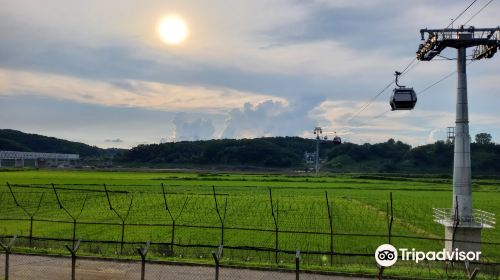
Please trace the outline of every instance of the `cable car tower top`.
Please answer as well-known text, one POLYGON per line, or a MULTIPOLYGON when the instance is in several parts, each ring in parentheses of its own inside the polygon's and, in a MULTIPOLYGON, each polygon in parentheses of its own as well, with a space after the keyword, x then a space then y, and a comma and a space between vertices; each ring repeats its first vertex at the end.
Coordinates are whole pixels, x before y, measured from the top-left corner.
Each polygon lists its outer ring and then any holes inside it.
POLYGON ((475 47, 472 57, 475 60, 486 58, 492 58, 500 47, 500 27, 492 28, 476 28, 472 27, 464 28, 463 26, 457 29, 420 29, 421 39, 426 42, 420 44, 416 55, 417 59, 423 61, 429 61, 440 54, 444 49, 449 47, 457 49, 457 89, 456 120, 454 140, 453 197, 453 209, 434 209, 434 220, 445 226, 445 238, 452 241, 445 241, 445 250, 450 251, 457 249, 461 251, 480 251, 481 229, 495 226, 494 214, 479 210, 473 211, 472 206, 472 193, 469 125, 468 114, 467 82, 466 71, 466 48, 475 47), (462 241, 454 242, 455 238, 462 241), (427 39, 424 38, 427 33, 427 39))
POLYGON ((472 47, 476 47, 473 55, 473 59, 492 58, 500 47, 500 26, 495 28, 475 28, 472 26, 465 28, 463 27, 456 29, 420 29, 421 40, 426 42, 419 45, 419 48, 416 54, 418 60, 425 61, 430 61, 442 51, 446 48, 450 47, 458 49, 472 47), (425 38, 425 34, 427 34, 427 41, 425 38))

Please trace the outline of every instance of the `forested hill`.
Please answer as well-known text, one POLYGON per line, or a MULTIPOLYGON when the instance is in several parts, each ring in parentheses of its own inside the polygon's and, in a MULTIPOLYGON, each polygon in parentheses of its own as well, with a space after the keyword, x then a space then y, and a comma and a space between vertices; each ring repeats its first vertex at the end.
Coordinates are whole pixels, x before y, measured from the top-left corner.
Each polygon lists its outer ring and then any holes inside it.
MULTIPOLYGON (((123 154, 122 161, 131 162, 170 163, 176 164, 215 165, 250 166, 273 167, 300 167, 304 165, 304 154, 306 151, 311 152, 315 150, 315 140, 307 139, 296 137, 270 137, 268 138, 242 139, 225 139, 198 141, 186 141, 171 143, 144 145, 140 145, 123 154)), ((323 143, 320 147, 330 149, 333 147, 333 143, 323 143)))
MULTIPOLYGON (((0 129, 0 150, 7 150, 62 153, 77 153, 84 159, 105 159, 114 156, 114 165, 129 166, 175 167, 200 167, 204 168, 217 167, 242 168, 254 167, 273 168, 289 168, 302 170, 313 167, 305 163, 304 152, 315 152, 316 140, 297 137, 272 137, 249 139, 224 139, 197 141, 185 141, 159 144, 141 145, 129 150, 103 149, 81 143, 7 129, 0 129)), ((453 156, 453 145, 440 141, 435 143, 412 148, 410 145, 391 139, 383 143, 361 145, 350 143, 335 145, 330 141, 321 141, 320 152, 322 170, 341 172, 433 173, 452 174, 453 156)), ((471 144, 473 174, 500 174, 500 145, 491 142, 491 136, 476 138, 476 142, 471 144)))
MULTIPOLYGON (((200 165, 251 166, 285 168, 305 169, 304 151, 314 152, 316 140, 296 137, 271 137, 269 138, 245 139, 238 140, 227 139, 200 141, 189 141, 159 144, 141 145, 127 151, 115 160, 123 162, 129 162, 144 163, 156 165, 166 164, 173 165, 200 165)), ((442 141, 414 148, 404 143, 390 139, 385 143, 357 145, 350 142, 335 146, 331 141, 322 142, 320 146, 323 170, 329 170, 341 172, 412 172, 451 173, 453 161, 453 145, 442 141)), ((476 174, 498 174, 500 169, 500 145, 488 142, 484 143, 471 143, 473 170, 476 174)))
POLYGON ((99 148, 94 146, 90 146, 82 143, 69 141, 35 134, 30 134, 15 130, 7 129, 0 129, 0 150, 10 150, 15 151, 36 152, 63 153, 79 154, 82 158, 108 156, 112 151, 99 148))

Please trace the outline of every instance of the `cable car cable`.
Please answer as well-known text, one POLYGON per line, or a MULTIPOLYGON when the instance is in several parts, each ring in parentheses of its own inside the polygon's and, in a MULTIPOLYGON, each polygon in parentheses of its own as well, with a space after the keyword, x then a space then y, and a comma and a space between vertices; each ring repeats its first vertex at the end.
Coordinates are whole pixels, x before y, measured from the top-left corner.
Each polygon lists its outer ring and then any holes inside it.
MULTIPOLYGON (((375 100, 376 99, 386 91, 395 81, 394 80, 390 83, 383 89, 379 92, 366 103, 351 117, 346 121, 347 124, 359 116, 360 113, 362 112, 372 104, 375 100)), ((406 74, 412 70, 420 61, 419 60, 416 64, 412 65, 416 60, 415 56, 406 66, 401 73, 401 75, 406 74)), ((476 0, 475 0, 470 4, 445 28, 447 28, 450 26, 457 20, 469 9, 478 1, 476 0)), ((488 4, 494 0, 490 0, 490 2, 485 5, 485 6, 490 5, 488 4)), ((426 88, 426 91, 427 90, 434 86, 429 86, 431 87, 426 88)), ((422 93, 422 91, 417 94, 417 95, 421 93, 422 93)), ((437 84, 441 81, 439 81, 435 84, 437 84)), ((388 112, 384 112, 382 115, 388 112)))
MULTIPOLYGON (((423 95, 423 93, 424 93, 433 87, 444 81, 452 76, 457 73, 455 69, 454 71, 448 74, 442 78, 426 87, 422 90, 417 93, 416 92, 417 96, 423 95)), ((387 110, 382 113, 373 117, 369 118, 369 120, 367 121, 357 125, 359 127, 367 124, 370 123, 375 120, 380 118, 389 112, 393 111, 390 109, 387 110)), ((474 62, 472 61, 467 65, 469 65, 474 62)))
POLYGON ((475 0, 466 8, 454 19, 452 21, 446 28, 445 26, 445 29, 453 25, 453 23, 457 20, 472 6, 478 1, 476 0, 475 0))
MULTIPOLYGON (((393 80, 385 87, 360 108, 354 115, 347 120, 347 123, 351 122, 354 119, 363 111, 368 107, 381 95, 389 88, 390 88, 392 84, 396 81, 393 80)), ((401 73, 401 75, 407 74, 409 72, 420 62, 416 60, 415 56, 405 67, 401 73), (417 61, 416 65, 415 63, 414 65, 415 61, 417 61)))
POLYGON ((490 3, 494 1, 492 0, 491 0, 488 2, 479 10, 464 23, 462 24, 465 25, 470 22, 470 21, 480 13, 490 4, 492 4, 490 3))

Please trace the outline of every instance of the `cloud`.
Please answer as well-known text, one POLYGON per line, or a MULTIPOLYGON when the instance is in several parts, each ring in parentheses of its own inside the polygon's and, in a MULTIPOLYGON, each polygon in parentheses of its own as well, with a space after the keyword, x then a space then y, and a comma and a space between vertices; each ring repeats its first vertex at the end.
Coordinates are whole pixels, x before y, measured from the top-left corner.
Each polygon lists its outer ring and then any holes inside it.
POLYGON ((107 139, 103 142, 110 143, 123 143, 124 141, 122 139, 118 138, 114 139, 107 139))
MULTIPOLYGON (((137 1, 100 1, 68 2, 57 0, 35 1, 26 0, 0 1, 0 36, 0 98, 16 100, 20 108, 32 108, 30 113, 14 117, 16 110, 1 102, 1 111, 9 124, 23 123, 23 127, 39 132, 50 131, 69 138, 76 136, 89 142, 102 144, 110 126, 121 129, 115 135, 127 140, 122 146, 143 142, 154 142, 163 137, 194 139, 208 137, 244 137, 282 135, 310 136, 312 127, 319 124, 357 142, 386 140, 390 136, 401 137, 417 145, 429 141, 430 132, 453 125, 456 82, 451 78, 426 92, 414 112, 392 112, 381 115, 388 108, 386 102, 376 102, 352 121, 346 121, 393 78, 393 70, 401 70, 413 58, 420 40, 418 29, 445 27, 467 4, 451 0, 436 1, 426 0, 412 2, 391 0, 326 0, 170 1, 151 0, 137 1), (156 33, 156 23, 161 17, 170 12, 184 16, 191 29, 191 37, 180 47, 168 47, 161 43, 156 33), (72 114, 67 108, 70 103, 76 108, 87 108, 84 114, 72 114), (41 99, 48 103, 49 110, 38 109, 41 99), (191 131, 201 131, 197 136, 191 131)), ((496 58, 475 63, 468 67, 471 121, 471 128, 494 133, 499 130, 497 105, 500 101, 497 93, 498 62, 496 58)), ((419 91, 456 69, 455 61, 420 62, 401 82, 419 91)), ((494 2, 470 23, 480 27, 497 26, 497 13, 500 3, 494 2)), ((462 23, 484 4, 477 2, 456 24, 462 23)), ((438 138, 440 134, 436 131, 431 138, 438 138)), ((455 57, 454 51, 444 54, 455 57)))
POLYGON ((288 105, 278 101, 269 100, 256 105, 253 105, 249 103, 245 103, 243 107, 238 109, 234 109, 228 113, 224 130, 222 134, 222 138, 249 138, 267 136, 278 136, 303 135, 306 131, 310 130, 315 126, 316 122, 307 115, 308 111, 314 107, 315 101, 311 101, 305 100, 299 101, 295 104, 288 105))
POLYGON ((370 9, 374 7, 379 6, 383 4, 388 5, 386 4, 390 3, 394 1, 373 0, 369 1, 359 0, 315 0, 316 3, 324 5, 330 8, 353 8, 370 9))
MULTIPOLYGON (((417 108, 411 111, 390 111, 388 103, 378 101, 374 102, 368 107, 356 116, 355 114, 361 105, 356 102, 350 101, 338 101, 326 100, 310 112, 311 118, 316 118, 326 131, 336 131, 339 136, 346 137, 348 141, 356 143, 373 142, 383 142, 390 138, 401 140, 416 146, 432 143, 438 140, 446 140, 446 127, 454 126, 455 118, 455 114, 451 112, 426 110, 417 108)), ((479 114, 475 113, 470 115, 471 125, 473 128, 478 127, 499 125, 498 118, 490 114, 479 114)))
POLYGON ((173 140, 178 141, 189 140, 187 141, 198 140, 205 140, 214 138, 215 127, 210 119, 195 118, 194 120, 189 114, 183 113, 177 113, 173 120, 173 123, 175 127, 173 136, 173 140))
POLYGON ((134 107, 168 111, 197 110, 202 110, 206 112, 216 112, 225 111, 242 106, 244 103, 257 104, 266 100, 274 100, 286 104, 285 99, 262 94, 235 90, 230 88, 197 86, 186 86, 151 82, 136 80, 101 81, 82 79, 61 75, 2 69, 0 67, 0 94, 13 96, 28 95, 37 95, 49 97, 61 100, 70 100, 82 103, 96 104, 109 106, 134 107))

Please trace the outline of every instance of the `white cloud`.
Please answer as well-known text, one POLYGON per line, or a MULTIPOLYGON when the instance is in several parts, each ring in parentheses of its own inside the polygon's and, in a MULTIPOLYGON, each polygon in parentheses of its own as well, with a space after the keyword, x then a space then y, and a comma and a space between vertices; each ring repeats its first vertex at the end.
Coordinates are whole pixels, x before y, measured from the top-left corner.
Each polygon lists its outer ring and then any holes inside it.
POLYGON ((215 127, 210 119, 194 118, 185 113, 177 113, 173 120, 173 123, 175 127, 173 135, 171 139, 175 141, 190 140, 203 140, 210 139, 214 138, 215 127))
MULTIPOLYGON (((134 139, 133 133, 112 135, 136 143, 171 135, 193 139, 209 136, 246 137, 280 135, 299 135, 309 137, 311 128, 318 123, 353 141, 384 141, 391 137, 407 140, 416 145, 440 138, 438 130, 454 124, 453 112, 454 84, 451 79, 428 92, 418 103, 423 106, 411 112, 391 112, 381 115, 389 106, 384 102, 376 102, 353 121, 346 122, 356 111, 391 79, 394 70, 400 70, 412 59, 419 43, 419 28, 443 27, 465 7, 464 3, 450 0, 437 3, 429 0, 413 2, 389 0, 330 0, 296 1, 284 0, 212 1, 187 0, 183 1, 70 1, 57 0, 35 1, 29 0, 1 1, 0 33, 3 37, 0 68, 0 95, 25 97, 33 95, 90 104, 189 113, 175 126, 171 116, 166 121, 165 130, 155 128, 159 135, 150 133, 140 139, 134 139), (156 24, 161 16, 174 12, 185 18, 191 30, 190 38, 179 47, 168 47, 161 43, 156 33, 156 24), (206 119, 197 113, 227 115, 226 123, 206 119), (187 127, 208 129, 194 136, 187 127), (304 107, 298 103, 317 97, 304 107), (288 101, 271 95, 287 96, 288 101), (40 72, 8 69, 34 69, 40 72), (330 99, 320 104, 327 95, 330 99), (337 18, 328 15, 342 15, 337 18)), ((471 94, 471 121, 486 131, 499 129, 497 108, 499 95, 496 87, 499 67, 495 59, 478 62, 469 67, 469 87, 471 94)), ((401 83, 415 88, 418 92, 455 69, 454 62, 420 62, 401 83)), ((471 23, 483 27, 498 24, 497 11, 500 3, 494 2, 471 23)), ((95 128, 109 124, 96 122, 83 135, 105 131, 95 128)), ((474 5, 459 22, 467 18, 485 2, 474 5)), ((92 136, 100 141, 106 137, 92 136)), ((133 128, 136 133, 142 123, 133 128)), ((35 118, 30 125, 37 127, 35 118)), ((47 114, 41 110, 36 115, 47 114)))
MULTIPOLYGON (((383 142, 390 138, 404 141, 412 145, 417 146, 437 141, 446 139, 446 127, 454 125, 455 114, 452 112, 422 110, 417 108, 411 111, 388 111, 389 107, 388 103, 378 101, 374 103, 358 115, 352 118, 361 106, 357 103, 352 101, 337 101, 327 100, 315 108, 310 113, 311 117, 317 119, 326 131, 336 131, 339 136, 346 137, 350 141, 355 143, 372 142, 383 142)), ((498 127, 500 124, 497 117, 493 115, 481 114, 471 114, 470 118, 473 126, 490 126, 498 127)))
POLYGON ((268 136, 279 136, 302 135, 304 131, 314 128, 315 122, 307 116, 307 105, 301 104, 294 104, 290 105, 270 100, 257 105, 253 105, 249 103, 245 103, 243 108, 233 109, 227 116, 225 127, 221 137, 226 138, 250 138, 268 136))
POLYGON ((241 107, 244 103, 258 104, 267 100, 273 100, 287 104, 285 99, 257 93, 240 91, 234 89, 199 86, 185 86, 134 80, 96 81, 61 75, 2 69, 0 67, 0 95, 36 95, 49 97, 61 100, 69 100, 79 102, 109 106, 134 107, 168 111, 181 111, 185 110, 211 112, 225 112, 231 109, 241 107))

